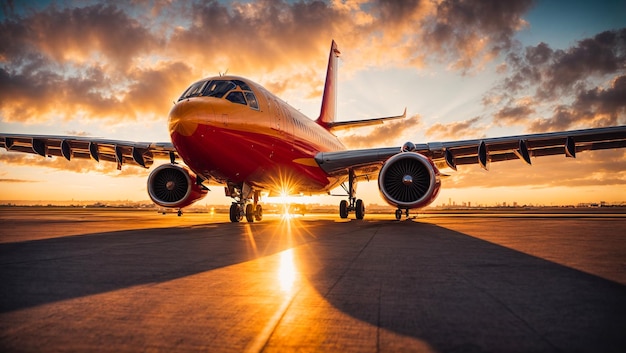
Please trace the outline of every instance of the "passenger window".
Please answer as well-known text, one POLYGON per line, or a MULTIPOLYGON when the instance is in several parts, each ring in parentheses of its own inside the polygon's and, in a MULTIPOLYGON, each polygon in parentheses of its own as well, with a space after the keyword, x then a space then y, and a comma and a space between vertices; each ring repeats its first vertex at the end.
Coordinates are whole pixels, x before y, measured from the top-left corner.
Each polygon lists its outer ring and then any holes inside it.
POLYGON ((227 95, 226 99, 234 103, 246 105, 247 104, 245 99, 244 96, 243 92, 235 91, 236 92, 232 92, 227 95))
POLYGON ((245 96, 249 103, 250 107, 254 109, 259 110, 259 106, 255 96, 254 93, 250 92, 245 92, 245 96))

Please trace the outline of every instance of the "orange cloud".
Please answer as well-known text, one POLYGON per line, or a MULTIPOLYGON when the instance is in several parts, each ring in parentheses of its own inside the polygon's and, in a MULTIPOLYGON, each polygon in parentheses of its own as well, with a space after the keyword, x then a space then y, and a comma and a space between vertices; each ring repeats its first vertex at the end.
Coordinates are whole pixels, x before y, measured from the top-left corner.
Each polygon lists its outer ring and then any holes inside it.
POLYGON ((67 119, 130 119, 160 117, 167 113, 167 107, 191 81, 230 69, 231 73, 262 78, 271 77, 270 87, 280 81, 289 83, 283 89, 298 89, 306 97, 318 98, 320 91, 319 67, 323 67, 330 39, 335 37, 350 57, 350 70, 355 71, 371 65, 389 64, 421 67, 429 62, 453 61, 459 69, 467 70, 476 63, 491 59, 493 55, 509 48, 515 31, 523 24, 521 17, 529 7, 529 1, 502 2, 464 1, 440 1, 437 5, 422 1, 297 2, 293 3, 276 0, 263 0, 254 2, 224 4, 214 1, 203 3, 138 2, 108 5, 33 7, 23 18, 8 10, 10 15, 0 25, 0 114, 3 121, 28 123, 47 121, 60 117, 67 119))
POLYGON ((394 121, 386 122, 382 125, 378 125, 374 127, 364 128, 355 128, 353 133, 343 133, 340 137, 342 142, 349 148, 363 148, 385 146, 389 146, 395 143, 402 137, 397 131, 414 131, 422 125, 421 117, 419 115, 415 115, 408 118, 394 121), (362 132, 366 130, 366 134, 362 132))
POLYGON ((431 137, 439 139, 458 140, 465 138, 476 138, 485 137, 485 133, 486 127, 477 124, 482 120, 479 116, 471 119, 459 122, 454 122, 446 124, 437 123, 431 126, 426 130, 425 135, 431 137))

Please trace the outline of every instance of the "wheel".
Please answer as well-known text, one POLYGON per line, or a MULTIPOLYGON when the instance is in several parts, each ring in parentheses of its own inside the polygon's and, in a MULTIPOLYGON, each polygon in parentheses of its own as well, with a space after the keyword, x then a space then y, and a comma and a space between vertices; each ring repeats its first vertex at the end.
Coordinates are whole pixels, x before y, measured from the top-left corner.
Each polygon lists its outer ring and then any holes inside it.
POLYGON ((356 219, 361 220, 364 218, 365 213, 365 209, 363 201, 361 199, 357 199, 356 202, 356 207, 355 211, 356 219))
POLYGON ((254 222, 255 218, 254 205, 252 204, 248 204, 246 205, 245 214, 246 220, 251 223, 254 222))
POLYGON ((341 200, 339 210, 340 218, 344 219, 348 217, 348 202, 345 200, 341 200))
POLYGON ((263 217, 262 205, 258 204, 257 203, 255 215, 254 216, 256 221, 261 221, 263 217))
POLYGON ((402 210, 398 209, 395 212, 395 216, 397 220, 400 220, 402 216, 402 210))
POLYGON ((239 222, 242 218, 239 207, 239 205, 234 203, 235 204, 231 204, 230 211, 230 221, 234 223, 235 223, 239 222))

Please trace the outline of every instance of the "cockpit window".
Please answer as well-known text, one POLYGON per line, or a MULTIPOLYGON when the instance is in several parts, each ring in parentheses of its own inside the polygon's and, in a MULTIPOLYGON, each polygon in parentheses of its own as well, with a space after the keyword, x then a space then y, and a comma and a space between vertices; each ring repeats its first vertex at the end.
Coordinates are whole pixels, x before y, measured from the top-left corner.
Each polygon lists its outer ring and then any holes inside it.
POLYGON ((252 90, 248 84, 241 80, 210 80, 206 81, 200 81, 193 84, 183 93, 178 101, 192 97, 202 96, 218 98, 224 98, 234 103, 246 105, 255 110, 259 110, 259 104, 252 90))
POLYGON ((234 92, 230 92, 226 97, 226 99, 234 103, 242 104, 245 105, 247 104, 245 99, 244 96, 243 92, 239 91, 232 91, 234 92))
POLYGON ((247 91, 251 91, 251 89, 244 81, 238 80, 234 80, 231 82, 233 82, 241 88, 242 90, 247 91))
POLYGON ((204 96, 214 97, 218 98, 222 98, 227 92, 237 87, 232 81, 221 81, 217 80, 215 81, 211 81, 206 87, 203 93, 204 96))
POLYGON ((247 99, 249 104, 251 108, 258 110, 259 108, 259 106, 255 96, 254 93, 250 92, 245 92, 246 99, 247 99))
POLYGON ((183 93, 179 99, 180 100, 191 97, 195 97, 200 95, 202 94, 202 90, 207 81, 200 81, 193 84, 183 93))

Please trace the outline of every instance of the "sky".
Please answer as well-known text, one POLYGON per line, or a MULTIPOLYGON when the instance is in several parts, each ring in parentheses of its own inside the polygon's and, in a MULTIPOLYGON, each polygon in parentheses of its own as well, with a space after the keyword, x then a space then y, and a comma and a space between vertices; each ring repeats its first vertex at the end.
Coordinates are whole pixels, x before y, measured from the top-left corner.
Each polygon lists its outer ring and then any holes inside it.
MULTIPOLYGON (((169 141, 166 118, 173 101, 195 80, 226 72, 254 80, 314 120, 319 114, 328 51, 333 38, 341 51, 338 92, 338 120, 355 120, 401 114, 406 106, 408 119, 378 127, 353 129, 337 134, 349 148, 401 146, 404 141, 420 143, 621 125, 626 122, 626 1, 585 1, 413 0, 295 1, 273 0, 247 1, 12 1, 0 0, 0 132, 90 136, 133 141, 169 141)), ((442 181, 442 190, 435 205, 453 202, 490 205, 503 203, 558 205, 605 201, 613 204, 626 201, 626 149, 579 153, 576 159, 559 156, 535 158, 531 167, 519 161, 492 163, 488 172, 475 165, 463 166, 442 181)), ((128 166, 117 172, 115 163, 49 158, 0 151, 0 200, 148 200, 146 181, 150 170, 128 166)), ((375 181, 359 184, 358 196, 368 203, 384 204, 375 181)), ((230 204, 230 200, 217 185, 200 204, 230 204)), ((305 198, 303 202, 339 203, 338 197, 305 198)))

